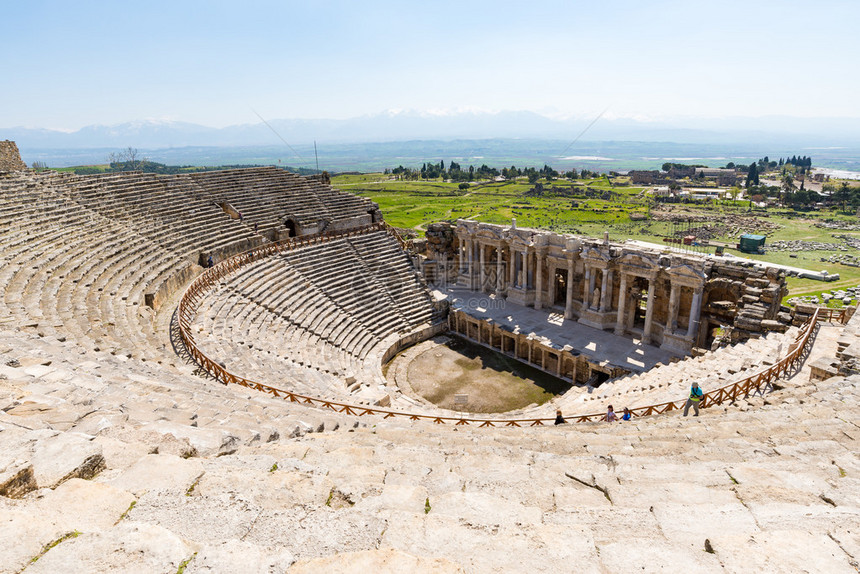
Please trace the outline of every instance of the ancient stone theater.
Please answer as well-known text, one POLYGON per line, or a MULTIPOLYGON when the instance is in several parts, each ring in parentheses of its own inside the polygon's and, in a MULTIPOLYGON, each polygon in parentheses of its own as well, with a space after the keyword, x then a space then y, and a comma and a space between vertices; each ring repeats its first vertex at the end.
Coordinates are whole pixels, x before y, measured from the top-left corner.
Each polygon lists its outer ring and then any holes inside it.
MULTIPOLYGON (((302 177, 271 166, 162 176, 136 172, 83 175, 26 169, 12 141, 0 145, 0 572, 246 572, 395 571, 438 572, 605 571, 626 567, 644 571, 763 572, 857 572, 860 551, 857 369, 859 320, 852 310, 781 306, 786 284, 780 270, 640 244, 615 237, 586 238, 465 220, 429 226, 426 239, 406 242, 368 199, 333 189, 325 176, 302 177), (457 339, 561 381, 566 389, 547 402, 500 412, 473 412, 467 402, 442 404, 415 390, 408 366, 423 348, 433 358, 441 338, 457 339), (705 390, 700 417, 680 416, 693 381, 705 390), (610 404, 631 411, 628 422, 601 421, 610 404)), ((425 377, 443 379, 442 359, 424 370, 425 377)))

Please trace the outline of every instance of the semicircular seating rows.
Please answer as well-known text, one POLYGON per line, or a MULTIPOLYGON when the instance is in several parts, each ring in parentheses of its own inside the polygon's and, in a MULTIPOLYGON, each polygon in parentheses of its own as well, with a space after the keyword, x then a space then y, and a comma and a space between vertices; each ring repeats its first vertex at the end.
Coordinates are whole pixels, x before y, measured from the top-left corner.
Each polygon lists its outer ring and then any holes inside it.
POLYGON ((372 229, 284 251, 245 265, 222 280, 218 288, 208 292, 197 304, 199 311, 191 327, 195 342, 204 354, 222 359, 230 370, 259 381, 290 381, 288 387, 297 392, 338 400, 354 395, 366 402, 374 402, 387 395, 381 368, 385 354, 402 339, 442 321, 423 282, 394 238, 385 229, 372 229))
MULTIPOLYGON (((170 176, 133 173, 92 176, 21 172, 0 178, 0 252, 5 263, 0 271, 0 323, 15 323, 40 334, 69 340, 87 350, 104 350, 135 359, 176 364, 163 315, 158 326, 157 304, 198 272, 204 255, 215 253, 221 258, 267 243, 263 233, 279 227, 287 215, 304 226, 323 217, 324 225, 355 230, 361 221, 371 221, 374 207, 368 200, 335 191, 314 179, 302 178, 272 167, 170 176), (243 214, 238 220, 223 208, 226 203, 243 214)), ((210 354, 250 379, 282 384, 291 391, 331 399, 358 398, 358 405, 378 402, 387 394, 380 366, 382 358, 395 342, 440 319, 425 288, 396 239, 378 227, 279 253, 237 271, 220 290, 208 292, 200 317, 198 342, 210 354)), ((634 378, 605 386, 627 394, 637 405, 671 399, 687 382, 654 389, 634 378)), ((439 414, 443 411, 388 390, 398 407, 439 414)), ((566 407, 578 414, 593 408, 572 395, 564 399, 566 407)))
POLYGON ((199 272, 206 255, 215 254, 216 260, 266 242, 261 231, 282 225, 286 213, 300 222, 318 220, 322 213, 329 224, 368 216, 374 205, 365 199, 334 191, 328 186, 272 167, 170 176, 134 173, 81 176, 71 174, 18 172, 0 178, 0 287, 0 321, 33 324, 42 332, 71 338, 88 348, 115 348, 149 360, 169 358, 166 335, 156 332, 153 322, 157 306, 169 295, 199 272), (230 217, 220 205, 224 201, 249 214, 240 220, 230 217), (266 189, 264 203, 253 189, 266 189), (280 203, 270 199, 280 194, 280 203), (254 233, 255 223, 261 232, 254 233))
MULTIPOLYGON (((113 201, 141 186, 154 190, 174 179, 139 175, 84 177, 23 173, 0 177, 0 516, 0 572, 336 571, 366 568, 452 572, 495 572, 537 570, 602 572, 626 564, 668 572, 682 564, 691 571, 855 572, 857 561, 857 485, 860 466, 856 453, 859 377, 804 381, 780 391, 779 401, 740 397, 718 415, 689 419, 654 417, 621 424, 591 424, 529 429, 438 428, 409 419, 314 410, 238 385, 221 385, 202 379, 171 350, 166 327, 174 303, 168 296, 157 312, 145 304, 148 292, 199 261, 199 252, 220 238, 231 249, 253 239, 251 209, 243 205, 244 225, 205 200, 169 215, 170 196, 113 201), (194 208, 205 216, 189 227, 194 208), (149 211, 121 203, 149 204, 149 211)), ((363 350, 356 337, 350 352, 333 345, 325 348, 351 366, 363 350)), ((365 332, 379 336, 385 319, 366 316, 365 332)), ((206 197, 192 182, 180 203, 206 197)), ((377 237, 370 232, 348 239, 355 249, 377 237)), ((251 169, 261 185, 282 177, 251 169)), ((265 322, 258 331, 242 325, 236 333, 262 336, 265 322)), ((320 291, 336 305, 346 304, 340 295, 320 291)), ((272 209, 272 230, 283 213, 272 209)), ((368 206, 355 198, 356 213, 368 206)))

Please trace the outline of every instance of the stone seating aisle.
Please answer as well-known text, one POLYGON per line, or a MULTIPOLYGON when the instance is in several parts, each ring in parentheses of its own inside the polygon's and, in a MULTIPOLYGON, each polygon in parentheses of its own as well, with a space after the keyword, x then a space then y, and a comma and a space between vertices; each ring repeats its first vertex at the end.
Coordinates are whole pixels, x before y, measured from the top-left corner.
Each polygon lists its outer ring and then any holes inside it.
POLYGON ((160 379, 162 368, 91 351, 83 362, 67 345, 18 332, 0 332, 0 381, 4 406, 0 411, 0 486, 14 469, 33 469, 0 497, 0 572, 152 571, 193 573, 214 571, 297 572, 358 570, 459 572, 544 571, 606 572, 621 565, 650 571, 741 572, 855 572, 860 549, 859 461, 856 450, 859 376, 790 386, 767 397, 707 410, 698 420, 658 415, 628 423, 485 429, 327 415, 305 409, 236 386, 203 385, 183 373, 160 379))
POLYGON ((439 318, 435 313, 431 296, 423 281, 403 254, 399 246, 384 235, 380 234, 368 234, 349 239, 349 243, 354 247, 360 258, 368 267, 372 276, 385 286, 385 291, 391 298, 394 305, 411 327, 415 328, 439 318))

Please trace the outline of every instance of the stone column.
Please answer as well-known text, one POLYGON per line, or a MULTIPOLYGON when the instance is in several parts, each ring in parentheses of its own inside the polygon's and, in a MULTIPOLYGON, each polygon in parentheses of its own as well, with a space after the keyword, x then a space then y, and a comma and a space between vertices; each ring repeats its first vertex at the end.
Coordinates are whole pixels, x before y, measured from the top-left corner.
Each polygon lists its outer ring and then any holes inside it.
POLYGON ((552 307, 555 303, 556 293, 556 268, 554 263, 551 265, 547 264, 548 285, 547 302, 547 306, 552 307))
POLYGON ((479 289, 482 293, 485 291, 486 271, 486 250, 483 245, 479 241, 478 248, 480 252, 480 282, 479 289))
POLYGON ((510 248, 508 249, 509 257, 508 284, 508 288, 512 288, 516 287, 516 251, 510 248))
POLYGON ((542 293, 543 289, 542 280, 542 264, 543 254, 537 250, 535 253, 535 300, 534 309, 542 309, 542 293))
POLYGON ((691 304, 688 328, 687 337, 695 337, 698 326, 701 311, 702 287, 698 287, 694 292, 693 299, 691 304))
POLYGON ((600 306, 599 310, 603 312, 607 310, 607 304, 610 300, 610 295, 609 291, 611 290, 612 282, 612 270, 603 269, 603 273, 601 289, 600 306))
POLYGON ((573 281, 574 263, 571 257, 568 261, 567 279, 566 288, 566 298, 565 313, 564 315, 565 319, 572 319, 573 315, 573 306, 572 308, 574 288, 573 290, 573 281))
POLYGON ((496 294, 501 295, 503 291, 504 280, 503 276, 502 263, 502 248, 500 244, 496 249, 496 294))
POLYGON ((671 286, 669 304, 669 314, 666 326, 669 333, 674 333, 677 328, 677 320, 679 309, 679 299, 680 286, 673 282, 671 286))
POLYGON ((620 292, 619 292, 617 317, 615 331, 615 335, 622 335, 626 332, 625 323, 625 315, 627 299, 627 274, 622 271, 620 278, 620 292))
POLYGON ((475 242, 470 238, 466 243, 466 248, 469 252, 469 280, 468 284, 470 289, 473 291, 475 290, 475 242))
POLYGON ((521 252, 517 252, 517 259, 516 257, 517 267, 515 276, 517 283, 517 287, 521 289, 526 289, 528 280, 526 271, 527 255, 526 250, 521 252))
POLYGON ((583 299, 582 297, 583 304, 582 309, 588 309, 590 308, 591 282, 591 268, 585 263, 585 271, 583 285, 583 299))
POLYGON ((656 287, 656 278, 649 278, 649 284, 647 297, 645 323, 643 333, 643 343, 650 343, 651 339, 651 334, 653 319, 654 298, 656 287))

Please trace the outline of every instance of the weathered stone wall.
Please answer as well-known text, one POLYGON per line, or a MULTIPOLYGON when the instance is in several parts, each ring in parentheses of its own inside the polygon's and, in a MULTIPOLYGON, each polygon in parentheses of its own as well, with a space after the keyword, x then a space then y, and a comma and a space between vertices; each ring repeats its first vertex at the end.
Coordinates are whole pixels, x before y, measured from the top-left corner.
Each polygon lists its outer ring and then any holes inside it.
POLYGON ((19 151, 15 142, 8 140, 0 141, 0 171, 14 171, 23 170, 27 168, 26 164, 21 159, 19 151))
MULTIPOLYGON (((680 253, 628 243, 617 243, 540 231, 459 220, 456 230, 455 258, 445 257, 446 263, 458 270, 458 284, 469 289, 491 293, 518 304, 557 311, 565 317, 599 329, 612 329, 619 335, 631 333, 644 341, 671 350, 685 352, 739 341, 772 331, 784 332, 793 319, 781 306, 781 299, 787 294, 784 271, 751 263, 704 257, 691 253, 680 253)), ((427 254, 432 245, 428 237, 427 254)))

